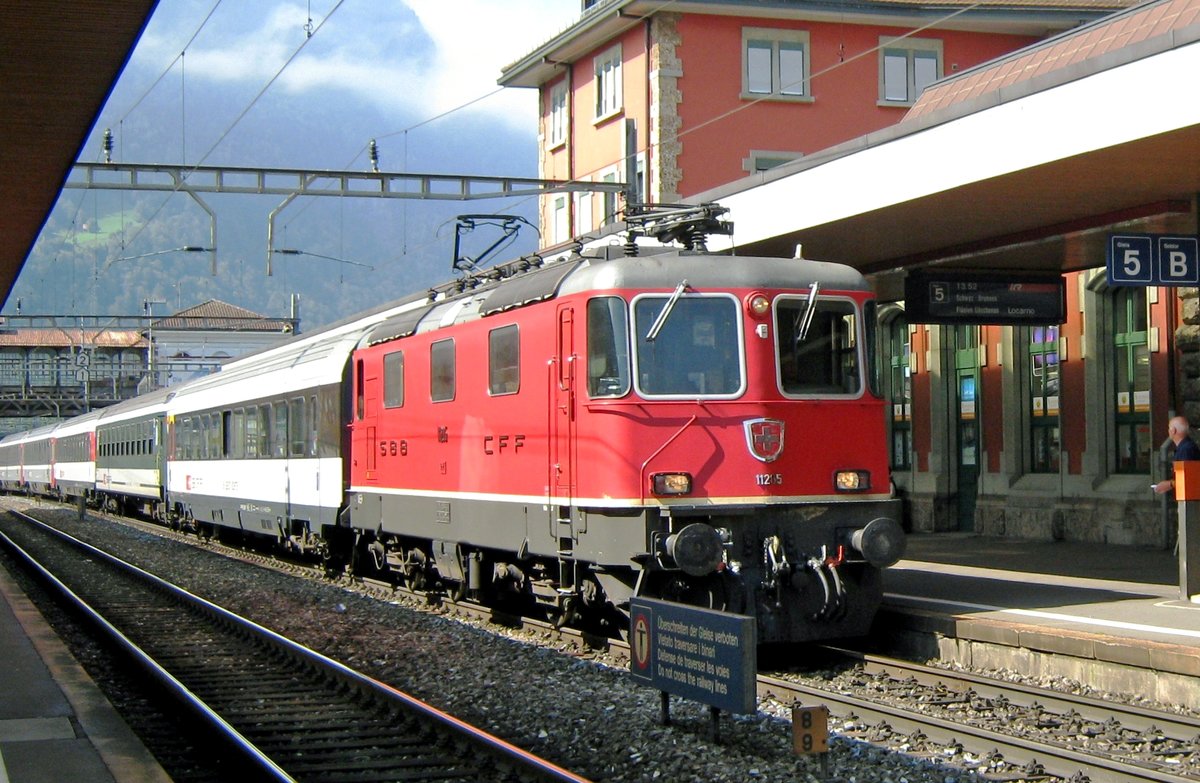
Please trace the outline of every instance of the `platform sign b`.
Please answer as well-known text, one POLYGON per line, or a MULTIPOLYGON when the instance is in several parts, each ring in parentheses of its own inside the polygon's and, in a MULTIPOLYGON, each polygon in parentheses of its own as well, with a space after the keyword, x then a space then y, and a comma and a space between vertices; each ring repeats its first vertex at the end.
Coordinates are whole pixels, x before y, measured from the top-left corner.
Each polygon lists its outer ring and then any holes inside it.
POLYGON ((1200 239, 1193 237, 1162 236, 1157 238, 1157 255, 1159 279, 1166 285, 1178 285, 1195 286, 1200 284, 1200 239))

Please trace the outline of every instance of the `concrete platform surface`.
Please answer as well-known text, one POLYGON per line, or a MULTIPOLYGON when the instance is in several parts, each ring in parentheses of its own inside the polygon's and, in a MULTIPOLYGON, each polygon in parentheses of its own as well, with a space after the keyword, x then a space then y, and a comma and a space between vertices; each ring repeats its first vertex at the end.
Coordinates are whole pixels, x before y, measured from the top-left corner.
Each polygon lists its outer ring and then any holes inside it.
POLYGON ((1178 558, 1170 551, 1088 543, 997 539, 961 533, 911 534, 904 560, 884 572, 885 605, 875 626, 880 636, 903 633, 935 640, 941 658, 975 666, 993 665, 1052 676, 1070 676, 1103 689, 1137 692, 1174 702, 1200 694, 1200 605, 1180 594, 1178 558))
POLYGON ((137 738, 7 572, 0 567, 0 783, 61 783, 66 780, 92 783, 169 783, 170 779, 137 738))

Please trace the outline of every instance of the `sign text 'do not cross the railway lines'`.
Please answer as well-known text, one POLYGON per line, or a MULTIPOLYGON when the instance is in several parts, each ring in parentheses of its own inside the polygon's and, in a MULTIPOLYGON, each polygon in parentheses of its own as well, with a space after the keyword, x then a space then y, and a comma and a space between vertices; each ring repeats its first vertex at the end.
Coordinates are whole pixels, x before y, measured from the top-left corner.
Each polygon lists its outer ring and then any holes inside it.
POLYGON ((630 610, 630 672, 634 680, 662 691, 738 714, 756 712, 756 626, 754 618, 653 599, 634 598, 630 610))

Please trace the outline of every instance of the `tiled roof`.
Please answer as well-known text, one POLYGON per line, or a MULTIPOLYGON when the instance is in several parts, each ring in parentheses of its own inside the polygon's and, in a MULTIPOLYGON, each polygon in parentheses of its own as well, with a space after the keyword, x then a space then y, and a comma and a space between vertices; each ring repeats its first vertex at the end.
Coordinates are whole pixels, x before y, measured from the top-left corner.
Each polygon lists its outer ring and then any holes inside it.
POLYGON ((143 334, 136 330, 57 328, 42 329, 32 328, 0 330, 0 347, 28 347, 65 348, 75 346, 84 346, 104 348, 145 348, 146 342, 143 334))
POLYGON ((153 322, 154 329, 282 332, 291 330, 291 325, 289 321, 268 318, 252 311, 218 300, 210 300, 153 322))
POLYGON ((1200 23, 1200 3, 1195 0, 1161 0, 1142 4, 984 64, 934 84, 925 90, 904 118, 908 121, 1041 77, 1060 82, 1092 73, 1097 67, 1088 68, 1088 64, 1118 50, 1131 51, 1132 47, 1200 23))

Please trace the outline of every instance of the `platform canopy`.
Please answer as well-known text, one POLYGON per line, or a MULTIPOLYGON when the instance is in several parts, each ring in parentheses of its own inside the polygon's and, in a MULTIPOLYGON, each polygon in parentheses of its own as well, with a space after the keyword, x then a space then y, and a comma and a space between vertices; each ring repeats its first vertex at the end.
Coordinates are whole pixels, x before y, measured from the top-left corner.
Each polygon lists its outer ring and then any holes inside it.
POLYGON ((4 3, 0 33, 0 99, 4 108, 0 113, 0 303, 6 300, 18 275, 59 194, 62 185, 129 56, 157 4, 155 0, 22 0, 4 3))

